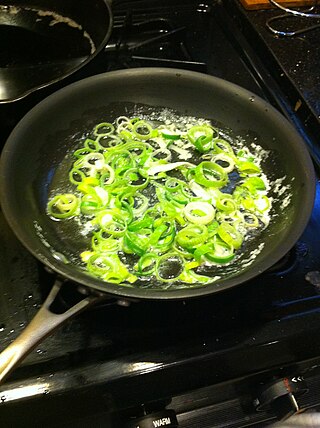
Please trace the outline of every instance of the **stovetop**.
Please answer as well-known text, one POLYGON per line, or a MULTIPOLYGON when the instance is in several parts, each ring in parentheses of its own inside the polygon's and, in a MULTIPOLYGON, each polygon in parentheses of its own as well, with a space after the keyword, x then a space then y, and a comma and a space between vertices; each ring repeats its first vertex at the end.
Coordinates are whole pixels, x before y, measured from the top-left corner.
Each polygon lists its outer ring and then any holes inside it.
POLYGON ((223 0, 226 6, 241 32, 254 48, 256 54, 268 69, 274 79, 281 88, 285 95, 280 103, 287 112, 291 110, 290 117, 301 130, 307 143, 312 149, 313 155, 319 165, 320 159, 320 146, 318 136, 318 132, 320 120, 320 76, 318 71, 320 64, 320 51, 318 42, 320 33, 320 5, 310 11, 305 8, 293 10, 308 13, 314 17, 302 18, 296 15, 284 14, 281 10, 275 9, 252 11, 246 11, 237 1, 223 0), (276 30, 281 32, 285 35, 275 35, 268 29, 267 24, 276 30), (299 33, 294 35, 291 33, 299 33))
MULTIPOLYGON (((317 339, 320 332, 320 184, 318 179, 314 210, 305 232, 290 252, 272 268, 249 282, 217 295, 185 301, 163 302, 146 301, 133 303, 108 301, 85 312, 70 321, 35 349, 0 389, 0 416, 10 426, 15 426, 17 412, 25 418, 24 426, 82 426, 80 421, 97 412, 104 414, 106 424, 111 412, 131 412, 145 402, 154 410, 161 403, 165 406, 171 399, 187 392, 245 378, 253 387, 273 376, 304 375, 316 371, 320 364, 320 349, 317 339), (78 422, 72 423, 75 412, 78 422)), ((248 15, 225 2, 177 1, 172 2, 138 1, 119 2, 114 5, 115 21, 113 35, 105 50, 86 67, 62 82, 37 92, 14 104, 0 106, 1 146, 18 120, 41 99, 66 84, 90 75, 117 69, 144 66, 162 66, 187 68, 217 76, 238 84, 269 101, 295 123, 313 153, 317 152, 316 143, 305 127, 302 119, 296 116, 288 95, 255 52, 255 46, 247 37, 248 15)), ((0 290, 0 341, 2 349, 10 343, 33 317, 53 284, 55 276, 31 256, 17 240, 0 212, 0 290)), ((195 404, 189 396, 189 408, 197 408, 195 404)), ((65 284, 67 290, 76 288, 75 284, 65 284)), ((68 302, 68 290, 65 297, 68 302)))

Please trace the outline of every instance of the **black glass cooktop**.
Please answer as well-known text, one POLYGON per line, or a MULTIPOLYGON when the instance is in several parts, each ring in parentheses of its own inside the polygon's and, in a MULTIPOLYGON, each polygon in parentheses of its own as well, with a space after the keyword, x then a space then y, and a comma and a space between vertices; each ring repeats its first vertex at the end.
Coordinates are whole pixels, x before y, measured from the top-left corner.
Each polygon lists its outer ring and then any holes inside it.
MULTIPOLYGON (((81 420, 101 411, 108 422, 111 413, 129 412, 143 403, 155 408, 159 402, 166 406, 172 397, 186 392, 240 378, 260 377, 272 370, 273 375, 283 376, 292 370, 308 371, 304 362, 319 357, 318 339, 320 332, 320 185, 318 180, 314 210, 305 232, 289 253, 272 268, 249 282, 220 294, 192 300, 169 302, 124 302, 106 301, 77 316, 40 344, 0 388, 0 418, 10 426, 20 426, 15 415, 24 416, 25 426, 81 426, 81 420)), ((17 121, 41 99, 64 85, 87 76, 118 69, 145 66, 186 68, 217 76, 238 84, 269 101, 289 117, 293 117, 292 110, 286 108, 286 95, 261 62, 235 22, 233 9, 229 10, 222 2, 175 1, 161 2, 128 1, 114 4, 115 19, 112 37, 105 50, 86 67, 64 81, 15 103, 0 106, 1 147, 17 121)), ((33 317, 53 284, 55 276, 30 255, 17 240, 0 212, 0 349, 4 349, 33 317)), ((76 284, 66 283, 61 298, 61 304, 67 304, 77 289, 76 284)))

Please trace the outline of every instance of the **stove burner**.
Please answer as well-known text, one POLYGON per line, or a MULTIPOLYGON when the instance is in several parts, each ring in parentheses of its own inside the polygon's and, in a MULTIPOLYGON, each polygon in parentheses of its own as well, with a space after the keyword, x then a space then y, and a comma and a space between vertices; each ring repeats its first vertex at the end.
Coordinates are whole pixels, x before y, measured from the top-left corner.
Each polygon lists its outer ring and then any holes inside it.
POLYGON ((150 19, 143 19, 138 22, 134 22, 133 12, 129 10, 124 18, 122 25, 115 28, 114 33, 109 44, 106 46, 105 51, 114 55, 118 68, 119 61, 124 68, 138 67, 143 65, 148 66, 171 67, 187 69, 202 72, 206 72, 207 66, 205 62, 193 61, 186 45, 186 26, 175 26, 173 22, 169 19, 160 18, 150 19))

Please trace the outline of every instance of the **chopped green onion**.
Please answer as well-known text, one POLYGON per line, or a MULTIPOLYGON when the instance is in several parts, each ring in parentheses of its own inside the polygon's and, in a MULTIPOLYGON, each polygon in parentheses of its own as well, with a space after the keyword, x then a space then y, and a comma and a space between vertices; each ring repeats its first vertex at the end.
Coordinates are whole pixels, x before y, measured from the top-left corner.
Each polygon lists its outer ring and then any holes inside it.
POLYGON ((195 181, 199 184, 203 185, 206 187, 211 187, 220 188, 226 185, 228 180, 228 176, 224 170, 221 166, 213 162, 206 161, 199 164, 195 169, 195 181))
POLYGON ((217 233, 221 239, 223 241, 230 246, 234 247, 236 249, 240 248, 241 245, 243 241, 243 236, 238 232, 236 228, 229 223, 225 222, 222 222, 217 229, 217 233))
POLYGON ((49 203, 47 207, 49 215, 57 219, 64 219, 69 218, 75 215, 79 205, 79 200, 75 195, 71 194, 64 194, 55 196, 49 203))
POLYGON ((217 131, 210 127, 206 125, 202 125, 204 126, 194 126, 190 128, 187 134, 187 136, 189 140, 192 144, 194 144, 198 151, 202 153, 207 152, 212 148, 212 142, 215 132, 217 135, 217 131))
POLYGON ((176 283, 189 287, 208 284, 219 278, 199 274, 201 266, 222 265, 228 263, 241 256, 240 251, 251 229, 261 229, 268 224, 272 200, 268 195, 269 186, 258 159, 244 146, 234 145, 219 136, 224 134, 207 123, 182 125, 168 122, 157 127, 152 123, 138 117, 119 116, 113 123, 103 122, 96 125, 83 139, 82 147, 77 146, 68 176, 70 185, 67 192, 50 197, 47 206, 48 215, 57 221, 75 217, 78 225, 85 225, 91 245, 79 255, 88 272, 104 281, 130 287, 138 280, 148 287, 155 284, 161 288, 169 288, 176 283), (186 162, 188 158, 193 158, 193 162, 186 162))
POLYGON ((181 137, 181 135, 172 131, 165 129, 166 130, 161 130, 161 134, 165 139, 174 140, 179 140, 181 137))
POLYGON ((192 223, 205 225, 212 222, 214 220, 215 212, 214 208, 210 203, 206 202, 190 202, 184 209, 184 214, 187 219, 192 223))
POLYGON ((192 225, 190 224, 184 228, 179 231, 176 236, 177 243, 183 248, 189 249, 193 249, 201 244, 205 242, 208 236, 208 231, 205 225, 192 225))

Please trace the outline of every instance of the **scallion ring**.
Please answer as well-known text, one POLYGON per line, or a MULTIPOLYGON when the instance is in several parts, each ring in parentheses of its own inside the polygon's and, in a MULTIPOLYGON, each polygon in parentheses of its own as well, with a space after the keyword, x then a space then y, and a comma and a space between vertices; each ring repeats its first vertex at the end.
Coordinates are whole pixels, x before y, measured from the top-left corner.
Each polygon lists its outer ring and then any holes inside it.
POLYGON ((192 223, 205 225, 213 221, 215 214, 215 210, 211 204, 207 202, 202 202, 191 202, 186 205, 184 209, 184 216, 192 223))
POLYGON ((54 197, 48 202, 47 208, 49 215, 57 219, 64 219, 69 218, 75 215, 77 211, 79 204, 79 200, 75 195, 71 194, 62 194, 54 197))

